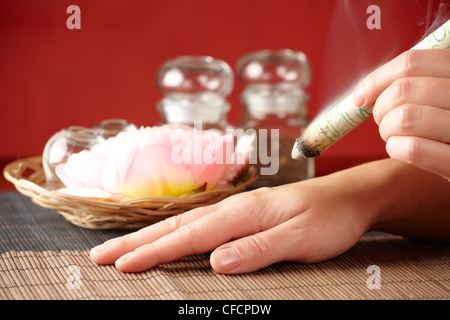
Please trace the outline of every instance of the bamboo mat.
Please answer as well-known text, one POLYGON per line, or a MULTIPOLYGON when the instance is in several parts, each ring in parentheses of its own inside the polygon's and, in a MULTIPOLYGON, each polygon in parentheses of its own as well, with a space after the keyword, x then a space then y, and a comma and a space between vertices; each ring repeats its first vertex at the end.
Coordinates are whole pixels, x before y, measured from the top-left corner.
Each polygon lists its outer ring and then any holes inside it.
POLYGON ((96 266, 89 258, 89 249, 108 239, 125 233, 125 231, 107 231, 83 229, 70 224, 55 212, 39 207, 17 192, 0 193, 0 300, 32 299, 37 300, 68 300, 72 299, 107 300, 149 299, 154 300, 260 300, 359 299, 425 299, 448 300, 450 296, 450 247, 448 243, 435 243, 417 242, 389 234, 367 234, 348 252, 332 260, 315 264, 279 263, 254 273, 238 275, 220 275, 210 268, 208 254, 191 256, 141 273, 129 274, 120 273, 112 266, 96 266), (368 271, 369 266, 377 266, 378 272, 379 288, 373 288, 375 273, 368 271))

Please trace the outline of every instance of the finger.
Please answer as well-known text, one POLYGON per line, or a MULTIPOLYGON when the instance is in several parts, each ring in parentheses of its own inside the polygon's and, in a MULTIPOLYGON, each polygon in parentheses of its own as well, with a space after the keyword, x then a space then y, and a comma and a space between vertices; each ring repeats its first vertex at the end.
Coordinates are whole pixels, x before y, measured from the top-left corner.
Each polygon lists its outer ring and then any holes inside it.
POLYGON ((406 78, 397 80, 391 85, 378 97, 373 110, 373 115, 377 124, 379 124, 384 116, 395 108, 407 104, 412 104, 425 105, 445 109, 450 109, 449 100, 450 102, 450 79, 438 78, 406 78))
POLYGON ((450 156, 450 144, 442 143, 432 140, 415 137, 399 137, 395 136, 388 139, 386 146, 386 150, 391 158, 411 164, 423 169, 437 174, 447 179, 450 179, 450 166, 449 162, 450 156))
POLYGON ((209 251, 220 244, 229 240, 230 234, 223 232, 219 232, 220 222, 215 220, 222 220, 216 215, 214 215, 213 223, 216 227, 208 225, 211 221, 211 219, 200 218, 188 224, 183 226, 168 234, 154 241, 141 246, 118 259, 115 264, 118 269, 123 272, 140 272, 161 264, 167 263, 188 255, 204 253, 209 251))
POLYGON ((113 264, 120 257, 129 252, 133 251, 137 248, 143 245, 151 242, 173 231, 182 226, 194 221, 200 217, 215 211, 215 205, 210 206, 204 207, 194 209, 179 215, 173 216, 162 221, 126 235, 109 240, 98 246, 91 249, 90 256, 93 262, 99 264, 113 264))
POLYGON ((305 263, 313 263, 323 261, 339 255, 351 248, 362 235, 365 229, 365 222, 356 218, 350 211, 329 213, 319 210, 304 209, 292 218, 269 229, 232 241, 221 246, 212 252, 210 259, 212 267, 219 273, 232 274, 252 272, 282 261, 293 261, 305 263), (344 221, 350 221, 349 225, 344 221))
POLYGON ((410 104, 405 104, 387 113, 381 121, 379 128, 381 137, 386 141, 391 137, 396 136, 413 136, 426 138, 447 143, 450 143, 450 110, 446 110, 438 108, 420 105, 410 104))
POLYGON ((252 272, 271 265, 278 262, 288 260, 294 250, 296 249, 294 243, 295 237, 293 237, 289 229, 290 222, 286 222, 265 231, 250 235, 246 237, 226 243, 218 248, 211 254, 210 260, 212 268, 220 273, 227 274, 232 274, 252 272))
POLYGON ((159 238, 164 236, 189 223, 203 216, 214 212, 219 208, 236 198, 236 196, 226 199, 216 204, 194 209, 179 215, 173 216, 158 223, 151 225, 140 230, 117 238, 111 239, 100 245, 92 249, 90 253, 91 259, 98 264, 113 264, 119 258, 125 254, 132 251, 141 246, 154 241, 159 238))
POLYGON ((116 261, 116 267, 122 272, 139 272, 161 264, 167 263, 188 255, 206 253, 231 240, 260 232, 285 221, 293 215, 293 209, 291 213, 282 209, 279 200, 283 203, 287 203, 282 195, 275 197, 276 201, 268 201, 273 200, 272 193, 268 191, 264 192, 256 190, 255 192, 246 193, 225 202, 214 211, 178 228, 172 232, 139 247, 116 261))
POLYGON ((250 233, 254 231, 256 221, 250 225, 250 221, 238 225, 236 218, 232 219, 222 210, 210 214, 181 227, 166 235, 151 242, 141 246, 117 260, 115 264, 118 269, 123 272, 138 272, 143 271, 158 265, 167 263, 181 258, 188 255, 206 253, 220 245, 236 237, 235 231, 250 233))
POLYGON ((368 107, 373 105, 379 95, 397 79, 409 77, 433 77, 446 78, 450 77, 450 50, 442 49, 431 49, 429 50, 410 50, 405 52, 382 66, 365 77, 357 87, 353 99, 353 103, 360 107, 368 107))

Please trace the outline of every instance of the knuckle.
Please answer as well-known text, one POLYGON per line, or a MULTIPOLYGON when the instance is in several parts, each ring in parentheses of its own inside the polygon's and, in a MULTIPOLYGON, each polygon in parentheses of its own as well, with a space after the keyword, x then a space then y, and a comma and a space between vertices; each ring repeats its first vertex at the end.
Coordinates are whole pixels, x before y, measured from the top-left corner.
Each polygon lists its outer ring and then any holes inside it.
POLYGON ((413 89, 413 82, 411 79, 407 78, 403 78, 401 79, 395 80, 392 85, 392 91, 393 89, 392 97, 394 101, 401 102, 405 101, 412 91, 413 89))
POLYGON ((257 235, 253 235, 246 238, 245 244, 246 250, 251 257, 259 257, 263 256, 269 251, 270 247, 270 246, 267 241, 264 240, 261 236, 257 235))
POLYGON ((407 162, 415 164, 420 162, 420 158, 422 153, 420 140, 412 138, 406 142, 406 158, 407 162))
POLYGON ((262 214, 266 212, 267 210, 268 201, 266 199, 271 197, 270 194, 273 190, 267 187, 263 187, 257 189, 249 193, 250 198, 244 201, 249 201, 248 203, 250 211, 253 213, 258 213, 262 214))
POLYGON ((225 199, 227 207, 235 209, 239 211, 241 208, 241 211, 244 207, 247 209, 251 209, 256 207, 260 208, 264 203, 264 199, 267 193, 271 191, 271 189, 267 187, 263 187, 250 191, 236 194, 229 198, 225 199))
POLYGON ((175 230, 174 232, 178 232, 178 233, 183 235, 183 239, 189 239, 196 233, 193 231, 197 229, 196 221, 195 221, 188 224, 182 226, 175 230))
POLYGON ((401 73, 408 76, 414 74, 420 66, 421 54, 420 50, 408 50, 400 55, 400 63, 401 73))
POLYGON ((185 246, 189 249, 190 253, 189 254, 201 253, 201 248, 199 248, 199 245, 196 240, 198 237, 199 231, 202 230, 200 225, 199 227, 199 221, 194 221, 190 223, 180 227, 174 231, 177 235, 181 236, 179 238, 181 242, 183 242, 185 246))
POLYGON ((264 187, 260 188, 259 188, 248 193, 248 197, 247 199, 252 201, 253 202, 257 202, 261 201, 261 200, 265 194, 269 189, 270 188, 264 187))
POLYGON ((182 225, 182 221, 181 215, 174 215, 162 221, 162 222, 168 230, 170 232, 177 230, 182 225))
POLYGON ((133 233, 125 234, 125 235, 121 237, 119 241, 121 242, 120 245, 124 245, 126 246, 132 244, 135 240, 135 236, 136 232, 131 232, 133 233))
POLYGON ((399 107, 399 116, 398 125, 403 128, 411 128, 415 126, 417 119, 418 115, 418 111, 416 106, 409 104, 405 104, 399 107))

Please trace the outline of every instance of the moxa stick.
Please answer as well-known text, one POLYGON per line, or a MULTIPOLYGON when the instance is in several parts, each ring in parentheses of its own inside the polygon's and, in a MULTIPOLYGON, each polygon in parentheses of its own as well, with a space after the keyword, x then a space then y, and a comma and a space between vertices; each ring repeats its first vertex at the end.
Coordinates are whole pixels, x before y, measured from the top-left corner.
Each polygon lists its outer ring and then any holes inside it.
MULTIPOLYGON (((353 91, 350 92, 344 95, 315 118, 296 140, 291 153, 292 159, 300 159, 317 157, 324 151, 330 147, 345 135, 356 127, 371 115, 373 107, 365 108, 359 108, 352 104, 353 91)), ((437 48, 450 49, 450 19, 416 45, 411 49, 432 49, 437 48)))

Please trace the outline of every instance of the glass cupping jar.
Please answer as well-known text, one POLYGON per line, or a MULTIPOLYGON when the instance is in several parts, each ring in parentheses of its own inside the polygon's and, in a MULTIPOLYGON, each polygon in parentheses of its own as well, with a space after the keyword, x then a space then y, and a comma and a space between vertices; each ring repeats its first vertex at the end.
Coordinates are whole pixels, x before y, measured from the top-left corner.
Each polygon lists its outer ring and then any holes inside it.
POLYGON ((164 62, 159 69, 157 75, 157 86, 159 91, 163 97, 159 102, 157 107, 162 116, 162 124, 181 124, 199 127, 204 130, 211 129, 217 129, 223 131, 230 127, 227 121, 227 114, 230 109, 230 104, 226 99, 233 89, 233 73, 231 68, 227 63, 222 60, 207 56, 181 56, 164 62))
MULTIPOLYGON (((271 162, 278 161, 278 171, 265 170, 270 174, 260 176, 257 182, 258 186, 274 186, 312 178, 314 174, 314 159, 296 160, 291 159, 291 152, 296 138, 308 124, 307 102, 309 97, 305 89, 310 83, 311 72, 308 60, 305 54, 301 52, 286 49, 284 50, 263 50, 246 54, 238 60, 236 68, 237 77, 243 88, 241 95, 241 100, 246 109, 238 126, 244 129, 254 128, 258 136, 258 140, 267 139, 266 153, 270 154, 271 162), (265 132, 265 136, 261 137, 261 132, 265 132)), ((268 164, 260 160, 264 150, 258 150, 259 157, 257 165, 261 174, 268 164)), ((263 147, 262 141, 258 142, 258 147, 263 147)), ((269 164, 274 167, 274 162, 269 164)))

